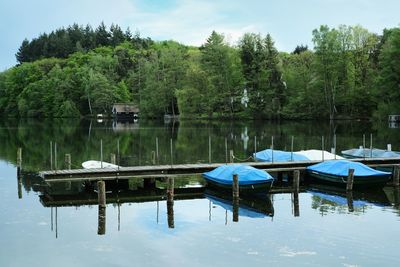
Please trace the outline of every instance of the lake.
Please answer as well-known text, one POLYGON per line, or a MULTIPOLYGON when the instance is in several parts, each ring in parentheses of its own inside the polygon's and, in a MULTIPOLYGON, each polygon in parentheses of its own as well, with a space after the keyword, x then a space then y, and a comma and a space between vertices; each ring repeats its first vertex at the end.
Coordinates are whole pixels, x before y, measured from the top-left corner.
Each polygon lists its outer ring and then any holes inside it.
POLYGON ((118 162, 124 166, 162 164, 224 162, 228 161, 228 151, 233 150, 237 159, 248 159, 255 150, 264 149, 274 144, 274 149, 289 150, 294 150, 323 148, 329 151, 336 145, 336 151, 370 145, 371 137, 373 147, 384 148, 390 143, 393 150, 400 150, 400 128, 393 128, 386 124, 374 124, 362 121, 320 122, 311 121, 277 123, 265 121, 183 121, 179 122, 143 121, 129 124, 94 120, 4 120, 0 121, 0 191, 1 195, 0 232, 0 266, 266 266, 400 266, 400 260, 397 256, 400 245, 400 190, 387 186, 382 189, 355 191, 350 194, 338 188, 307 182, 299 194, 281 193, 252 196, 242 196, 238 206, 226 195, 204 187, 204 179, 195 175, 175 180, 175 197, 173 203, 166 201, 166 179, 160 179, 154 188, 144 186, 143 181, 136 179, 115 181, 106 184, 108 203, 105 210, 97 206, 96 185, 86 182, 63 182, 46 184, 36 175, 37 171, 65 167, 64 154, 71 154, 73 168, 80 168, 82 162, 90 159, 110 161, 111 154, 119 153, 118 162), (18 147, 22 148, 22 177, 17 179, 16 156, 18 147))

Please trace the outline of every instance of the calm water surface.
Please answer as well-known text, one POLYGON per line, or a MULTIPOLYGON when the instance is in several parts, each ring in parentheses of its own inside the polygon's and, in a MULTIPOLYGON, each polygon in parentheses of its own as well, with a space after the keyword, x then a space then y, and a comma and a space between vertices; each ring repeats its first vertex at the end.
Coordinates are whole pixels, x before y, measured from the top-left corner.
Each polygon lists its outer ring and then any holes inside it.
POLYGON ((271 145, 273 135, 275 149, 291 150, 291 139, 294 135, 294 150, 329 148, 334 146, 334 135, 338 151, 363 145, 363 134, 369 147, 372 133, 373 146, 383 148, 391 142, 393 150, 400 150, 400 129, 360 122, 343 122, 334 125, 312 122, 274 124, 269 122, 184 122, 179 123, 143 122, 132 124, 118 124, 107 121, 101 123, 94 121, 25 121, 0 121, 0 237, 0 266, 235 266, 400 266, 400 260, 397 255, 400 245, 400 193, 392 187, 348 194, 339 189, 315 184, 307 185, 306 190, 297 195, 285 193, 243 198, 240 202, 238 222, 233 222, 232 201, 228 196, 202 189, 204 182, 201 177, 193 176, 175 182, 175 199, 171 207, 165 199, 165 181, 158 181, 154 189, 144 189, 142 180, 121 181, 107 184, 107 206, 105 212, 105 228, 99 220, 99 214, 104 215, 96 204, 96 187, 88 183, 59 183, 46 185, 34 172, 50 168, 50 142, 57 143, 57 167, 64 168, 64 153, 71 153, 73 167, 78 167, 86 159, 100 159, 100 139, 103 144, 103 156, 106 160, 117 151, 117 139, 120 143, 120 165, 163 164, 193 162, 210 162, 222 162, 226 161, 226 142, 228 151, 232 149, 237 157, 244 159, 253 153, 256 138, 256 149, 263 149, 271 145), (23 175, 19 182, 16 173, 16 153, 18 146, 23 148, 23 175), (158 158, 156 158, 156 138, 158 142, 158 158), (211 140, 211 154, 208 148, 211 140))

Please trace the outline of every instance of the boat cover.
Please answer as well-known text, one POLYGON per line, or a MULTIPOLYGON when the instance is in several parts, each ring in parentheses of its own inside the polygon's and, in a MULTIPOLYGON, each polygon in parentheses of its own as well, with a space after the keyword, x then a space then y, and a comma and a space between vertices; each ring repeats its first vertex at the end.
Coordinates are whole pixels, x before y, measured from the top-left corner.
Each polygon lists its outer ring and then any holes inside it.
MULTIPOLYGON (((366 157, 367 158, 371 157, 371 149, 365 148, 360 148, 356 149, 351 149, 342 151, 342 154, 346 156, 357 157, 362 158, 366 157)), ((384 149, 374 149, 376 148, 372 149, 372 158, 400 158, 400 152, 383 150, 384 149)))
POLYGON ((102 161, 104 162, 94 160, 90 160, 82 163, 82 167, 85 169, 90 169, 107 168, 118 168, 118 165, 113 164, 106 162, 102 161))
POLYGON ((277 150, 266 149, 266 150, 261 151, 254 154, 255 158, 260 161, 269 162, 279 162, 298 161, 305 161, 309 160, 306 156, 298 154, 295 152, 289 152, 277 150))
POLYGON ((348 176, 348 169, 354 169, 354 176, 362 176, 366 177, 371 176, 386 176, 392 174, 389 172, 385 172, 376 170, 369 167, 363 164, 358 162, 354 162, 346 160, 330 160, 332 161, 327 161, 307 167, 307 170, 313 171, 321 173, 344 177, 348 176))
POLYGON ((214 181, 214 182, 226 185, 231 185, 233 181, 233 175, 236 174, 238 175, 239 186, 242 185, 248 185, 264 183, 268 182, 273 180, 273 177, 265 171, 257 169, 253 167, 247 165, 241 164, 235 164, 231 165, 223 165, 211 171, 203 173, 203 176, 207 179, 214 181))

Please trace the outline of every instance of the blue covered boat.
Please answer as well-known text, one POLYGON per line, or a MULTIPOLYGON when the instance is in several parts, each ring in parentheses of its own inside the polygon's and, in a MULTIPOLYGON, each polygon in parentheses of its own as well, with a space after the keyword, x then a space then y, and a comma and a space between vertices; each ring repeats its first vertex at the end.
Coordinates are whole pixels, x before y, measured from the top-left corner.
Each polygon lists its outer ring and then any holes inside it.
POLYGON ((279 162, 298 161, 305 161, 309 160, 309 158, 303 155, 292 152, 283 151, 277 150, 268 149, 254 153, 254 155, 255 159, 259 161, 270 162, 279 162))
POLYGON ((345 150, 341 152, 345 157, 350 158, 400 158, 400 152, 394 151, 389 151, 381 149, 377 149, 373 148, 372 150, 367 148, 359 148, 357 149, 353 149, 345 150))
POLYGON ((238 179, 240 190, 269 190, 273 183, 274 179, 271 175, 266 172, 247 165, 239 164, 235 164, 231 165, 223 165, 209 172, 206 172, 202 174, 209 184, 220 187, 230 189, 232 188, 233 179, 233 175, 236 174, 238 175, 238 179))
POLYGON ((354 169, 354 175, 353 186, 359 186, 382 185, 386 184, 392 174, 389 172, 379 171, 371 168, 363 164, 358 162, 354 162, 346 160, 330 160, 332 161, 327 161, 307 167, 307 171, 311 176, 323 181, 329 182, 341 185, 347 185, 347 178, 349 169, 354 169))

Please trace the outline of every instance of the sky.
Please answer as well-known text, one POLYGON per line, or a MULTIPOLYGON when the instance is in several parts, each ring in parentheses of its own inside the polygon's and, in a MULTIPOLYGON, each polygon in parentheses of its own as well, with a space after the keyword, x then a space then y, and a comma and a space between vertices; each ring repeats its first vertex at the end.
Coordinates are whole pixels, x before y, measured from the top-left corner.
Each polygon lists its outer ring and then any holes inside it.
POLYGON ((293 51, 296 45, 303 44, 312 48, 312 31, 322 25, 336 27, 341 24, 350 25, 358 24, 375 33, 381 33, 383 29, 400 26, 400 1, 395 0, 239 0, 60 0, 0 0, 0 72, 16 64, 15 54, 25 37, 29 40, 36 37, 41 33, 48 33, 58 28, 63 27, 76 23, 83 25, 90 24, 95 29, 102 21, 108 26, 115 23, 121 26, 124 31, 128 26, 132 32, 139 31, 142 37, 149 37, 155 40, 174 40, 189 45, 202 45, 213 30, 225 35, 227 41, 233 44, 246 32, 252 32, 264 35, 270 33, 279 51, 293 51))

